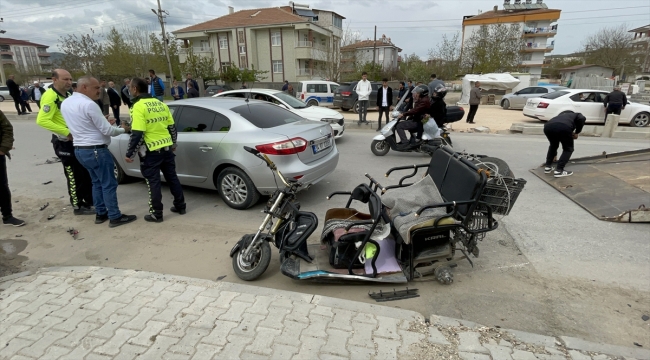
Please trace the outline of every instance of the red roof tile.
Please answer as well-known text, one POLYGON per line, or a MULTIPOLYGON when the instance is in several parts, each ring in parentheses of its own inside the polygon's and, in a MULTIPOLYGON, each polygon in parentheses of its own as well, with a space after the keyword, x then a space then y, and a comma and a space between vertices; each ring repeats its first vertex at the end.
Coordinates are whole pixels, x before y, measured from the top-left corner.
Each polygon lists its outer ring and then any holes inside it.
POLYGON ((0 38, 0 45, 23 45, 27 46, 44 47, 48 48, 50 46, 30 42, 28 41, 9 38, 0 38))
POLYGON ((218 18, 194 25, 175 31, 173 33, 179 33, 199 31, 204 31, 222 29, 229 29, 239 27, 259 26, 292 23, 298 23, 309 22, 306 18, 293 14, 290 7, 286 7, 263 8, 242 10, 222 16, 218 18))

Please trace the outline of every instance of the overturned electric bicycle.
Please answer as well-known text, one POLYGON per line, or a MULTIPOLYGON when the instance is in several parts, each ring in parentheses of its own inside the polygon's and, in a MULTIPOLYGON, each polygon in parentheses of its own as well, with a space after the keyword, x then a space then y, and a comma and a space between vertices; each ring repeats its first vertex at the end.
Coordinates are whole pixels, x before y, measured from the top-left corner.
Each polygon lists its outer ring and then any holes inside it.
POLYGON ((397 167, 387 171, 386 176, 398 171, 411 170, 410 174, 403 176, 396 185, 384 187, 370 175, 366 174, 369 182, 360 184, 351 191, 333 192, 327 199, 342 195, 348 196, 346 207, 329 209, 326 213, 320 244, 308 244, 307 240, 318 227, 318 217, 311 212, 301 211, 295 195, 303 185, 298 181, 285 178, 268 156, 246 146, 245 150, 263 160, 285 186, 274 191, 263 212, 267 215, 256 233, 244 235, 235 245, 230 252, 235 273, 243 280, 254 280, 263 274, 271 261, 271 243, 279 250, 282 273, 293 279, 335 282, 343 281, 403 283, 431 275, 445 285, 453 282, 452 268, 461 260, 467 260, 473 265, 470 255, 479 257, 478 243, 489 232, 498 228, 498 221, 493 218, 495 214, 507 215, 526 183, 525 179, 516 179, 504 160, 455 152, 448 146, 431 145, 427 150, 431 155, 431 161, 426 164, 397 167), (354 204, 363 204, 364 212, 350 206, 354 204), (420 170, 424 171, 423 177, 415 178, 420 170))

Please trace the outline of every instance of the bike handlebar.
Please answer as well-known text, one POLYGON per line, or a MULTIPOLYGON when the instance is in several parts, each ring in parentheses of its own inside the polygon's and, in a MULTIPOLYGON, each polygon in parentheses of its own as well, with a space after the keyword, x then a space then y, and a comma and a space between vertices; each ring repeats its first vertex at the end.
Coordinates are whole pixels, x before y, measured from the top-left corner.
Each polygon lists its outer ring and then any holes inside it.
POLYGON ((369 179, 371 183, 375 185, 380 189, 381 189, 382 193, 382 194, 386 192, 386 188, 382 186, 379 182, 374 179, 373 177, 366 173, 365 176, 369 179))

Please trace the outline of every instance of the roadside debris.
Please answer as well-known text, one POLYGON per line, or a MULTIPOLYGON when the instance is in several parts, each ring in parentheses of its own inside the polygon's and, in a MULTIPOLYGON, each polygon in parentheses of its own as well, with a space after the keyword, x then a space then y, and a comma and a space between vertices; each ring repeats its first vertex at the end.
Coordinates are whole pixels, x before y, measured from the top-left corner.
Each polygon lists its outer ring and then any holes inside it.
POLYGON ((67 231, 72 237, 74 240, 78 240, 77 237, 77 236, 79 233, 79 231, 71 227, 67 231))
POLYGON ((61 161, 61 159, 57 157, 52 157, 51 159, 47 159, 44 163, 38 164, 35 165, 37 166, 49 164, 60 163, 61 161))
POLYGON ((46 181, 48 182, 44 182, 43 185, 47 185, 53 182, 51 181, 46 181))
POLYGON ((47 219, 47 220, 51 220, 55 218, 57 216, 55 215, 49 215, 47 219))
POLYGON ((643 315, 642 318, 643 321, 647 321, 650 320, 650 317, 647 315, 643 315))
POLYGON ((45 204, 46 205, 41 206, 39 210, 42 211, 48 207, 49 206, 49 202, 45 204))
POLYGON ((636 342, 634 342, 634 346, 635 345, 638 347, 643 347, 643 345, 636 342))
POLYGON ((377 292, 368 293, 369 296, 378 302, 383 302, 397 300, 419 297, 418 289, 409 289, 408 287, 404 290, 395 290, 394 288, 392 292, 383 292, 381 289, 378 294, 377 292))
POLYGON ((222 275, 224 276, 220 276, 215 280, 218 281, 219 281, 225 278, 227 275, 222 275))

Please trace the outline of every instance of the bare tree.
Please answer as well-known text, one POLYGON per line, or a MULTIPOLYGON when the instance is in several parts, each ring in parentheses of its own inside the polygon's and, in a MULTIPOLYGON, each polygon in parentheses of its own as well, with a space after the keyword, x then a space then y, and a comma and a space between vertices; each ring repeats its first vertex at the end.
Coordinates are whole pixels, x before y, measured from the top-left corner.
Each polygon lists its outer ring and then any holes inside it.
POLYGON ((635 57, 634 50, 631 43, 633 39, 633 35, 627 31, 627 26, 624 24, 619 26, 604 28, 600 30, 596 33, 588 37, 584 43, 587 61, 589 63, 595 64, 616 69, 616 74, 621 74, 626 67, 629 70, 636 70, 637 65, 635 61, 635 57))
POLYGON ((59 42, 59 46, 65 55, 62 63, 73 75, 83 73, 93 75, 103 73, 103 47, 100 40, 97 39, 94 30, 90 29, 90 33, 83 35, 69 34, 60 38, 59 42))
POLYGON ((517 70, 519 68, 520 52, 523 44, 521 38, 521 27, 517 24, 513 24, 509 25, 501 23, 500 24, 484 25, 477 30, 473 32, 467 40, 462 50, 461 66, 465 72, 476 73, 505 72, 517 70))
POLYGON ((460 73, 460 67, 461 45, 460 40, 461 34, 458 32, 451 37, 447 37, 444 33, 442 39, 436 46, 436 47, 428 51, 429 60, 432 64, 435 72, 440 79, 447 80, 453 79, 460 73))

